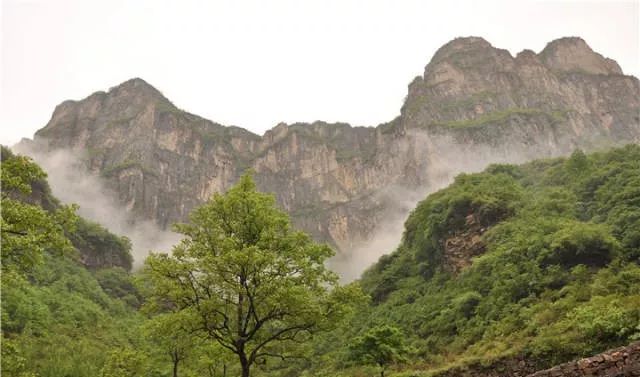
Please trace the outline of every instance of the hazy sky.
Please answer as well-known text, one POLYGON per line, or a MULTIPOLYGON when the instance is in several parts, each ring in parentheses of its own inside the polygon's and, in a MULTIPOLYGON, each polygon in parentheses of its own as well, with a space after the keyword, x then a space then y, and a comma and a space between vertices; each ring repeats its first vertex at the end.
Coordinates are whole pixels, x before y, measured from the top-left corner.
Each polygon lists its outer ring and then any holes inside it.
POLYGON ((66 99, 81 99, 98 90, 105 90, 133 77, 141 77, 160 90, 179 107, 224 124, 242 126, 260 134, 280 122, 325 120, 350 122, 355 125, 375 125, 391 119, 398 114, 409 82, 422 71, 438 47, 457 36, 481 35, 495 46, 508 49, 513 55, 526 47, 538 52, 551 40, 563 36, 582 36, 594 50, 618 61, 625 73, 638 76, 640 72, 639 1, 616 2, 542 1, 352 1, 348 0, 290 1, 179 1, 1 0, 1 42, 0 143, 12 144, 24 136, 29 137, 47 123, 55 106, 66 99))

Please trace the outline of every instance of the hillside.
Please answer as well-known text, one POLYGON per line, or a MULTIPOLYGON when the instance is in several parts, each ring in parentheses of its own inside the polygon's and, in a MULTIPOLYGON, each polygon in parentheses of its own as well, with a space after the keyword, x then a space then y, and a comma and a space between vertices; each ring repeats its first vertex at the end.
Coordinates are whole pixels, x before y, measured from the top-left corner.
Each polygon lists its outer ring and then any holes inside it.
MULTIPOLYGON (((376 367, 358 364, 352 356, 353 342, 381 325, 394 327, 407 345, 404 361, 392 365, 387 376, 484 376, 527 375, 563 362, 631 343, 640 335, 640 146, 633 145, 589 155, 576 151, 568 158, 539 160, 523 165, 492 165, 483 173, 458 175, 453 184, 429 196, 414 209, 405 224, 403 239, 397 250, 370 267, 359 282, 372 301, 355 307, 352 318, 331 332, 315 334, 309 342, 294 345, 307 357, 266 361, 255 368, 254 376, 364 376, 378 373, 376 367)), ((168 376, 174 352, 180 352, 180 375, 235 375, 238 371, 233 355, 174 326, 175 318, 166 313, 152 317, 140 306, 147 301, 140 290, 152 282, 143 274, 128 274, 127 242, 105 229, 75 217, 50 194, 46 180, 37 165, 2 148, 2 228, 3 232, 2 295, 2 372, 12 376, 168 376), (160 335, 166 326, 172 330, 168 339, 160 335)), ((560 370, 580 370, 587 367, 607 368, 608 360, 618 360, 622 369, 634 370, 638 344, 581 362, 565 364, 537 375, 552 375, 560 370)))
POLYGON ((400 328, 412 348, 409 360, 396 368, 401 376, 472 376, 523 375, 563 362, 627 344, 640 336, 640 146, 629 146, 589 156, 577 150, 567 159, 538 160, 524 165, 492 165, 482 173, 458 175, 452 185, 429 196, 414 209, 406 222, 402 243, 392 254, 383 257, 363 275, 361 284, 374 300, 370 308, 363 308, 347 326, 317 342, 314 369, 308 375, 361 376, 362 369, 351 364, 347 346, 373 326, 390 325, 400 328))
POLYGON ((397 245, 395 230, 418 199, 448 183, 457 173, 478 171, 495 162, 523 162, 536 158, 566 155, 576 148, 591 150, 640 141, 640 85, 637 78, 624 75, 615 62, 596 53, 580 38, 563 38, 550 42, 539 54, 526 50, 514 56, 478 37, 458 38, 438 49, 422 74, 412 81, 399 117, 376 127, 353 127, 345 123, 279 124, 261 137, 238 127, 226 127, 179 109, 159 91, 138 78, 78 101, 66 101, 57 106, 48 124, 35 134, 36 150, 72 149, 81 158, 88 172, 97 176, 114 192, 114 197, 138 219, 151 219, 164 229, 185 218, 194 207, 203 203, 213 193, 227 190, 245 169, 252 168, 260 190, 275 193, 279 204, 291 215, 295 225, 340 250, 344 259, 352 258, 356 275, 366 263, 397 245), (370 260, 358 260, 366 252, 370 260))
POLYGON ((74 215, 75 207, 64 206, 51 194, 46 177, 37 165, 2 146, 2 375, 19 377, 36 376, 75 376, 98 375, 112 347, 130 345, 136 342, 135 327, 143 319, 136 311, 141 299, 128 272, 132 260, 129 241, 113 234, 101 226, 74 215))

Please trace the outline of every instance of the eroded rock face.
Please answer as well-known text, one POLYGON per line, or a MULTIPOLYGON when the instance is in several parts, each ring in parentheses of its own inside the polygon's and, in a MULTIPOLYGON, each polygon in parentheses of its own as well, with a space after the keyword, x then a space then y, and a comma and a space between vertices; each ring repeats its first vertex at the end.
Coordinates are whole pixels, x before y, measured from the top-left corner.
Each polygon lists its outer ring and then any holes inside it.
MULTIPOLYGON (((422 76, 413 80, 399 118, 374 128, 354 127, 342 123, 280 124, 261 137, 238 127, 226 127, 178 109, 158 91, 139 78, 130 80, 106 92, 98 92, 80 101, 66 101, 57 107, 49 123, 34 138, 52 149, 66 148, 83 151, 89 171, 101 175, 119 199, 136 217, 153 220, 162 227, 185 220, 189 212, 216 192, 222 192, 229 188, 247 168, 253 168, 259 188, 275 194, 279 204, 290 213, 296 226, 309 232, 318 240, 329 242, 342 251, 354 250, 384 229, 389 221, 403 221, 406 214, 423 195, 448 183, 460 171, 477 171, 494 162, 520 162, 536 158, 567 154, 576 148, 591 149, 640 141, 640 86, 637 78, 623 75, 617 63, 594 52, 579 38, 565 38, 553 41, 539 54, 526 50, 513 57, 508 51, 495 48, 481 38, 458 38, 438 50, 422 76)), ((373 244, 371 248, 389 252, 393 245, 373 244)))

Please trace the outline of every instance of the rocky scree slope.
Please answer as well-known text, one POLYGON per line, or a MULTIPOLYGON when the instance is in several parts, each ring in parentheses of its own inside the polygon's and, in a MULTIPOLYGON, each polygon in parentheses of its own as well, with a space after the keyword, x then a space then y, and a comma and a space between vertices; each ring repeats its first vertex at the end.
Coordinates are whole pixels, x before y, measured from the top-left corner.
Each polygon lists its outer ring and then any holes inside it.
MULTIPOLYGON (((291 214, 294 224, 321 241, 327 241, 346 254, 371 239, 375 233, 392 222, 401 223, 414 204, 428 192, 441 187, 462 171, 478 171, 493 162, 520 162, 536 158, 568 154, 577 147, 589 150, 640 141, 640 86, 637 78, 624 75, 617 63, 596 53, 581 38, 563 38, 551 42, 538 54, 526 49, 513 58, 508 51, 496 48, 480 37, 457 38, 438 49, 423 75, 412 80, 400 115, 390 122, 374 127, 353 127, 343 123, 279 124, 261 137, 239 127, 226 127, 177 108, 157 90, 141 79, 132 79, 105 92, 97 92, 80 101, 65 101, 56 108, 49 123, 35 135, 35 142, 46 144, 49 149, 70 149, 80 152, 89 171, 101 175, 120 201, 139 219, 151 219, 164 228, 185 219, 192 208, 202 203, 214 193, 226 191, 246 168, 253 168, 259 188, 275 194, 280 205, 291 214)), ((378 248, 391 249, 392 245, 376 244, 378 248)))

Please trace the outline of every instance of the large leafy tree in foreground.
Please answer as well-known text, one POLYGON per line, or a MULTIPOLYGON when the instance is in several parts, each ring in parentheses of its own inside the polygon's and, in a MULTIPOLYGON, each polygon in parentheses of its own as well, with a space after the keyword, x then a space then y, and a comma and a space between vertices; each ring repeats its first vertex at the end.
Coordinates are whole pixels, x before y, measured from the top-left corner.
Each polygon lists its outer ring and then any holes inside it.
POLYGON ((192 318, 188 331, 199 332, 236 355, 244 377, 249 376, 252 365, 266 362, 266 358, 275 357, 282 360, 300 356, 295 353, 298 343, 307 341, 315 332, 325 330, 350 311, 347 302, 361 299, 361 293, 355 286, 339 287, 336 275, 325 268, 324 261, 334 253, 328 246, 314 243, 308 235, 292 230, 287 215, 275 207, 273 196, 257 192, 251 176, 247 174, 224 195, 216 194, 209 202, 192 212, 189 223, 177 225, 175 229, 186 237, 173 250, 172 255, 152 254, 146 261, 144 269, 148 299, 147 305, 158 311, 168 310, 185 312, 192 318))

